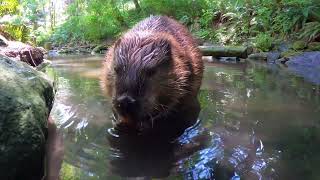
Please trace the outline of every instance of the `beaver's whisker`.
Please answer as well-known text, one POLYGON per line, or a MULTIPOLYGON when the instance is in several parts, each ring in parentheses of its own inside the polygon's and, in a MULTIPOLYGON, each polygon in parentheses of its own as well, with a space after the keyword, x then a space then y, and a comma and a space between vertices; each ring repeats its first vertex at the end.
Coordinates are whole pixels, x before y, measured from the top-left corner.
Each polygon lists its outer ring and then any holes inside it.
POLYGON ((155 107, 153 108, 159 112, 160 112, 162 111, 158 108, 160 108, 165 111, 166 110, 170 107, 161 104, 153 103, 151 104, 155 107))
POLYGON ((154 108, 157 112, 161 112, 157 105, 155 104, 154 103, 154 108))
POLYGON ((153 128, 154 121, 152 115, 149 113, 148 113, 150 117, 151 121, 151 128, 153 128))
POLYGON ((167 111, 169 108, 170 107, 162 104, 159 104, 164 111, 167 111))

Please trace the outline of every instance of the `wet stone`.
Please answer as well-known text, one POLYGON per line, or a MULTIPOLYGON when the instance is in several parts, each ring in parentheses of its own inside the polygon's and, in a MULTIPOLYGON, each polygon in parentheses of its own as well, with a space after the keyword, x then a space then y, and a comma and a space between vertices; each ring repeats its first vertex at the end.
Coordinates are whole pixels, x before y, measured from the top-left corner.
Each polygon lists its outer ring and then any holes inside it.
POLYGON ((290 70, 298 75, 303 77, 308 81, 318 84, 320 84, 320 51, 316 51, 314 52, 304 52, 303 54, 296 56, 290 58, 290 61, 287 61, 285 64, 288 66, 289 70, 290 70))
POLYGON ((269 52, 267 55, 267 62, 271 64, 275 63, 276 60, 280 57, 281 53, 279 52, 269 52))
POLYGON ((4 56, 0 55, 0 179, 41 179, 43 175, 44 165, 45 144, 47 136, 47 120, 53 101, 54 95, 52 81, 48 80, 45 74, 37 71, 25 63, 12 60, 4 56))

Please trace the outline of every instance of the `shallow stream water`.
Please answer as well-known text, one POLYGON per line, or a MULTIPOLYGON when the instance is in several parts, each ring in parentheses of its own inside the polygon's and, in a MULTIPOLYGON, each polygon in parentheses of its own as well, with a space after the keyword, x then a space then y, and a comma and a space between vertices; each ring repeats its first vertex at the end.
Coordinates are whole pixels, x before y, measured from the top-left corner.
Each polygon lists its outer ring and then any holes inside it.
POLYGON ((103 56, 68 56, 52 59, 57 85, 57 93, 55 103, 51 114, 63 136, 64 144, 64 155, 61 173, 61 179, 101 179, 105 180, 120 179, 127 177, 134 177, 138 179, 232 179, 320 179, 320 87, 306 82, 301 78, 282 70, 252 62, 240 63, 218 63, 206 64, 202 87, 198 97, 201 105, 201 110, 196 124, 188 129, 175 141, 168 143, 152 140, 148 143, 120 138, 112 132, 112 116, 110 100, 102 95, 99 85, 99 75, 103 56))

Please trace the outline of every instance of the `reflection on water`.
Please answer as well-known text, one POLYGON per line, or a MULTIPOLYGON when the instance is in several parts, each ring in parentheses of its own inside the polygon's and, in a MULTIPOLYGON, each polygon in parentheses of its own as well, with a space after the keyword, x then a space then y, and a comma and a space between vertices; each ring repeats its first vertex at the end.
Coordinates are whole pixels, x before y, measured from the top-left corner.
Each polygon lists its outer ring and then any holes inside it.
POLYGON ((152 132, 145 132, 139 135, 125 133, 112 128, 108 130, 107 136, 110 147, 110 168, 111 172, 123 177, 137 177, 160 178, 165 178, 170 175, 171 170, 174 169, 176 162, 184 158, 201 149, 201 147, 205 147, 206 143, 209 138, 206 133, 200 133, 199 129, 201 128, 200 123, 197 119, 200 110, 199 103, 193 102, 196 104, 190 104, 188 111, 190 112, 183 111, 174 115, 174 117, 170 116, 165 119, 159 119, 162 123, 155 124, 152 132), (181 143, 179 139, 184 140, 194 141, 198 143, 181 143), (191 122, 192 122, 193 126, 189 127, 191 122), (193 136, 189 136, 189 134, 193 134, 193 136), (177 139, 180 135, 181 137, 177 139))
POLYGON ((112 129, 112 117, 109 99, 102 96, 99 86, 98 78, 102 57, 79 57, 75 56, 52 60, 58 80, 58 92, 52 115, 63 134, 65 146, 64 161, 61 176, 65 179, 72 177, 76 179, 121 179, 120 176, 127 177, 132 176, 146 179, 157 178, 163 178, 169 175, 168 179, 294 179, 318 179, 320 175, 317 167, 320 160, 319 144, 320 136, 320 87, 305 82, 300 78, 252 63, 227 65, 221 64, 211 64, 206 66, 204 79, 199 98, 201 109, 199 116, 200 121, 185 131, 178 139, 170 142, 152 138, 139 140, 114 133, 112 129))

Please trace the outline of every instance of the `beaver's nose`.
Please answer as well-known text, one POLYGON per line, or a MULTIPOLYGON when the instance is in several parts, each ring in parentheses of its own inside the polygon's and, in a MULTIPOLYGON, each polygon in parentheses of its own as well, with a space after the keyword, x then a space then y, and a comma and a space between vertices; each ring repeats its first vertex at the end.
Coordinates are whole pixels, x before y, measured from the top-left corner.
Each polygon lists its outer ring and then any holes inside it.
POLYGON ((130 96, 126 95, 123 95, 121 96, 116 99, 116 109, 122 113, 127 113, 131 112, 134 108, 136 104, 136 100, 130 96))

